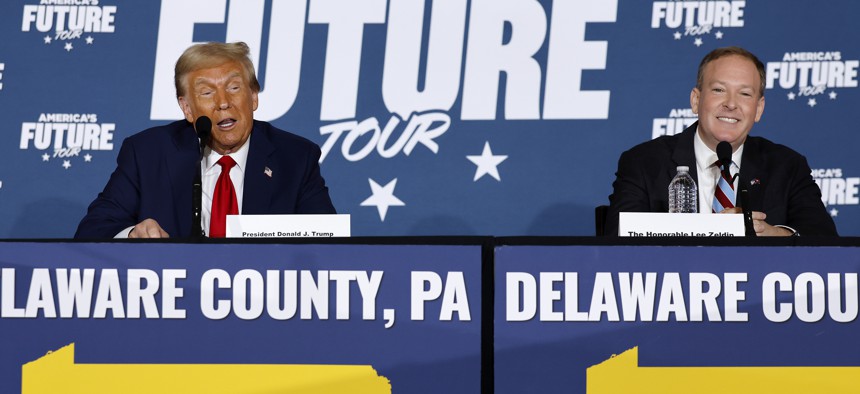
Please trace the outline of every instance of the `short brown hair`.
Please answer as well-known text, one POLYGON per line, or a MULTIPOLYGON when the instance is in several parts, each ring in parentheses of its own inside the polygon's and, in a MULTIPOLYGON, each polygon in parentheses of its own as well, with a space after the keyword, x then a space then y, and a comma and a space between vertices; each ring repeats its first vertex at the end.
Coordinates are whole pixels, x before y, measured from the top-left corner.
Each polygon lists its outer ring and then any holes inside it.
POLYGON ((700 64, 698 70, 696 87, 700 90, 702 89, 703 79, 703 71, 706 65, 711 62, 720 58, 733 55, 740 56, 749 60, 755 65, 760 77, 760 97, 764 95, 766 73, 764 64, 753 54, 745 49, 735 46, 726 47, 718 48, 705 55, 700 64))
POLYGON ((244 68, 246 80, 255 92, 260 92, 260 85, 256 77, 254 66, 249 57, 250 51, 248 45, 243 42, 227 43, 209 42, 194 45, 185 50, 176 62, 174 79, 177 97, 182 97, 185 93, 184 78, 187 74, 197 70, 216 67, 228 62, 233 61, 240 63, 244 68))

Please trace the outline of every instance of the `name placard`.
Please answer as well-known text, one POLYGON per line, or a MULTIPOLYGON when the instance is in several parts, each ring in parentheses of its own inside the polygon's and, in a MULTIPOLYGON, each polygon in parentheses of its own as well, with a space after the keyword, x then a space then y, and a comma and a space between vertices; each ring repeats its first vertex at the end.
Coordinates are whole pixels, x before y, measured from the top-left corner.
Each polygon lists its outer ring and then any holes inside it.
POLYGON ((623 212, 619 216, 619 236, 626 237, 669 237, 673 236, 690 237, 711 237, 744 236, 745 230, 742 214, 706 214, 623 212))
POLYGON ((298 214, 296 215, 226 215, 226 237, 235 238, 282 238, 301 237, 305 238, 334 237, 351 237, 350 214, 340 214, 329 215, 321 214, 298 214))

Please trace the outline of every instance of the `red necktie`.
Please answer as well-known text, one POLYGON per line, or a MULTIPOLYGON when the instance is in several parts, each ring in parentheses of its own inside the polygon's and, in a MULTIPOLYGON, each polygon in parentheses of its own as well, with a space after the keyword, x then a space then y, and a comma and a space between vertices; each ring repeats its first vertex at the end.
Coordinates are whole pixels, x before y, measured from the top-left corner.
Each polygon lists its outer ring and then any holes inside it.
POLYGON ((223 156, 217 163, 222 169, 215 187, 211 212, 210 227, 210 232, 209 236, 212 238, 223 238, 226 234, 226 215, 231 214, 238 214, 238 204, 234 186, 229 175, 231 169, 236 163, 230 156, 223 156))

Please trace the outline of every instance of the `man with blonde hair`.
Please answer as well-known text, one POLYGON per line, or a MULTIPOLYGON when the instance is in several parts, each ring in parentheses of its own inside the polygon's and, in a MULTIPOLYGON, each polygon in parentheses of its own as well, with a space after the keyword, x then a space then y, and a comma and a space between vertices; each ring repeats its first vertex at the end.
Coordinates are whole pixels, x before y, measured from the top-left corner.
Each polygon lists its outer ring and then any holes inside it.
POLYGON ((309 140, 278 129, 268 123, 254 120, 253 113, 257 108, 260 89, 246 43, 222 43, 210 42, 189 47, 176 62, 175 83, 178 102, 186 119, 135 134, 124 141, 117 158, 117 166, 104 189, 89 207, 75 234, 75 238, 147 238, 188 237, 193 235, 192 204, 192 186, 197 170, 202 174, 202 198, 201 227, 205 234, 214 237, 224 237, 226 214, 322 214, 335 213, 319 166, 320 148, 309 140), (205 116, 211 120, 211 135, 201 155, 194 123, 205 116))

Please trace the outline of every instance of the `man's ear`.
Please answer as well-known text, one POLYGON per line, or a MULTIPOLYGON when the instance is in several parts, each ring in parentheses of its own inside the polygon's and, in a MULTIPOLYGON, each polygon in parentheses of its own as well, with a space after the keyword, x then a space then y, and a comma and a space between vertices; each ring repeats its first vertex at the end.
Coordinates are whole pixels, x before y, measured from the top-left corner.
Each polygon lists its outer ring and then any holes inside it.
POLYGON ((193 112, 192 114, 191 108, 184 96, 180 96, 178 99, 178 103, 187 121, 193 123, 194 121, 193 112))
POLYGON ((698 114, 698 110, 700 94, 700 90, 696 87, 694 87, 691 92, 690 97, 690 103, 692 111, 694 114, 698 114))
POLYGON ((765 99, 763 95, 759 100, 757 104, 755 120, 755 122, 759 122, 763 113, 765 105, 765 99))

